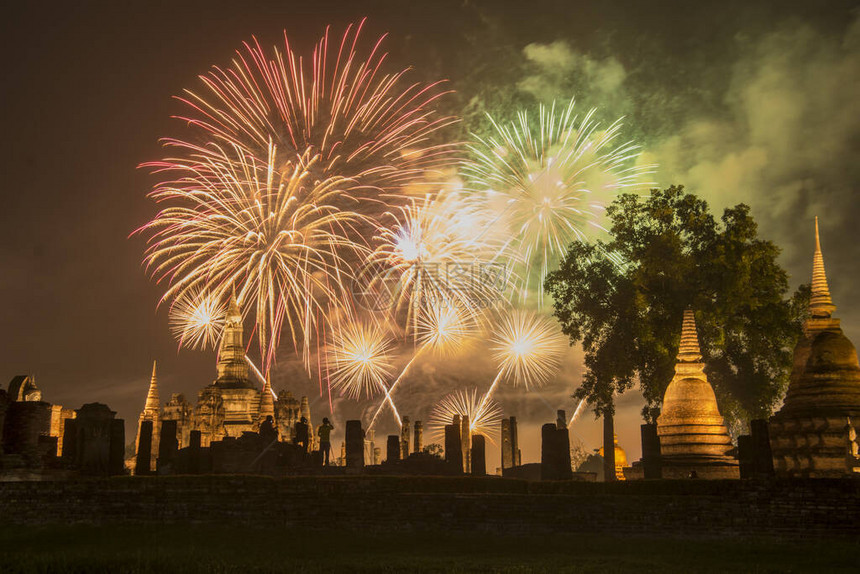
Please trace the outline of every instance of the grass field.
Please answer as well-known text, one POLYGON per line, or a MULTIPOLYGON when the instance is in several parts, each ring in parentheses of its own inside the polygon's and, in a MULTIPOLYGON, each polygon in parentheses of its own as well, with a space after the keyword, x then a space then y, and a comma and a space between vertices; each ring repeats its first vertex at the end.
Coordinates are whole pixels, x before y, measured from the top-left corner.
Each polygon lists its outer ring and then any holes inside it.
POLYGON ((101 572, 153 573, 372 572, 633 572, 641 573, 712 572, 856 572, 860 542, 844 541, 799 541, 785 542, 761 539, 657 539, 645 537, 623 538, 588 535, 502 536, 474 532, 465 534, 393 532, 389 534, 346 532, 335 527, 327 530, 284 530, 221 526, 78 526, 0 527, 0 572, 84 573, 101 572))

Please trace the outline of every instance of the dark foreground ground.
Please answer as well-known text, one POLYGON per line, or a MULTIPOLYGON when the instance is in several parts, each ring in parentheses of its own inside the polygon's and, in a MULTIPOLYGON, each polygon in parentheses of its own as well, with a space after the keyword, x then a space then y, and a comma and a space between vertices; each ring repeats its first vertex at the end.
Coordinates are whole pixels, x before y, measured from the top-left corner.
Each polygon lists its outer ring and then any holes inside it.
POLYGON ((159 573, 354 572, 631 572, 640 573, 711 572, 857 572, 860 543, 848 539, 782 542, 764 538, 702 539, 631 537, 618 537, 610 535, 564 534, 511 536, 480 533, 414 533, 398 531, 371 534, 331 529, 317 530, 174 524, 170 525, 73 526, 0 526, 0 571, 5 573, 34 572, 92 573, 97 572, 159 573))
POLYGON ((41 482, 0 482, 0 574, 19 572, 237 573, 272 572, 623 572, 647 573, 740 572, 860 572, 860 480, 680 481, 643 481, 624 483, 533 482, 495 477, 415 477, 409 476, 275 477, 216 475, 209 476, 122 477, 41 482))

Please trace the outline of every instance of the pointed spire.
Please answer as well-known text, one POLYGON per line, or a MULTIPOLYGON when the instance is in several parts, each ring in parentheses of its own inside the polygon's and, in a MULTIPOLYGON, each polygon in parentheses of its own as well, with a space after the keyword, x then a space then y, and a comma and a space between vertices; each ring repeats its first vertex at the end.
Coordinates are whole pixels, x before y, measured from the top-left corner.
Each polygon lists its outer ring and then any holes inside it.
POLYGON ((227 321, 233 321, 237 320, 241 321, 241 312, 239 308, 235 292, 235 288, 232 293, 227 312, 226 317, 227 321))
POLYGON ((154 359, 153 363, 151 379, 144 410, 145 413, 150 412, 159 413, 160 403, 157 376, 157 363, 154 359))
POLYGON ((695 363, 699 362, 702 358, 700 350, 693 310, 689 308, 684 311, 681 337, 679 349, 677 358, 678 362, 695 363))
POLYGON ((248 377, 248 365, 245 358, 245 351, 243 335, 243 326, 242 317, 234 291, 231 297, 225 319, 217 361, 217 380, 236 379, 247 381, 248 377))
POLYGON ((261 392, 260 409, 260 418, 263 422, 267 416, 274 416, 274 403, 272 390, 269 379, 266 378, 261 392))
POLYGON ((810 314, 814 317, 820 317, 827 318, 831 317, 836 308, 832 301, 827 282, 822 252, 820 245, 818 222, 817 215, 815 218, 815 247, 812 279, 811 296, 809 306, 810 314))

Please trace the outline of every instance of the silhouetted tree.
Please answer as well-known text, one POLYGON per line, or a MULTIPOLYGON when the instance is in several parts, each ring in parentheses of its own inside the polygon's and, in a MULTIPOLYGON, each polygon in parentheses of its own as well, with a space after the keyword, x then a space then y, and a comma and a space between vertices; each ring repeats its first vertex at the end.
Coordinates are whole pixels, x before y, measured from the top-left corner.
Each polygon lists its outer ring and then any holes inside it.
MULTIPOLYGON (((607 210, 612 240, 593 244, 573 243, 559 268, 548 276, 544 288, 554 299, 554 313, 572 344, 582 342, 587 370, 582 385, 573 396, 586 399, 598 415, 613 416, 613 394, 624 392, 638 380, 647 404, 643 412, 646 421, 654 421, 666 388, 673 375, 683 312, 689 306, 695 311, 706 371, 714 386, 722 412, 735 431, 745 418, 768 416, 785 391, 791 366, 791 351, 799 335, 809 291, 805 285, 789 298, 787 272, 776 262, 780 250, 771 242, 757 238, 757 226, 745 204, 725 209, 720 223, 710 214, 707 203, 677 185, 664 190, 652 190, 649 196, 623 194, 607 210)), ((605 439, 605 453, 612 452, 612 435, 605 439)))

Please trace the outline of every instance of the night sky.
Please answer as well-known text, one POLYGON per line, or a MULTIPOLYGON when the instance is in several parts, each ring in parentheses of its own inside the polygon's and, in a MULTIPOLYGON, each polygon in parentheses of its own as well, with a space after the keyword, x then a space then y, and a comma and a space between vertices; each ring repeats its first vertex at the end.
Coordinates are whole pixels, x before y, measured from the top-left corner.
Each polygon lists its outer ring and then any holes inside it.
MULTIPOLYGON (((857 240, 860 179, 860 17, 855 2, 489 2, 415 1, 407 2, 149 2, 145 3, 29 2, 3 8, 2 165, 2 341, 0 345, 0 378, 34 373, 47 401, 78 409, 83 402, 106 402, 130 423, 143 406, 152 359, 159 359, 162 401, 181 391, 193 402, 197 391, 214 378, 214 352, 179 351, 167 328, 166 308, 155 310, 161 291, 141 269, 144 238, 128 235, 155 214, 154 204, 145 197, 155 180, 137 165, 162 156, 159 138, 180 133, 183 125, 169 117, 182 109, 172 96, 199 85, 196 77, 214 64, 226 65, 241 42, 255 34, 265 47, 279 42, 284 29, 295 48, 309 50, 329 23, 338 37, 347 23, 368 16, 368 36, 390 32, 387 48, 396 67, 414 65, 417 79, 448 78, 455 93, 445 102, 446 110, 465 118, 449 135, 456 139, 486 129, 485 110, 504 118, 517 107, 576 96, 583 105, 599 105, 602 118, 625 116, 625 133, 642 145, 646 160, 659 162, 658 184, 683 184, 709 201, 714 211, 739 202, 750 203, 763 235, 783 248, 782 260, 795 286, 810 279, 812 254, 812 216, 820 215, 824 255, 837 312, 849 337, 860 343, 860 308, 853 288, 860 280, 860 244, 857 240)), ((579 374, 573 359, 564 379, 538 396, 509 392, 499 395, 506 410, 535 424, 554 420, 554 408, 567 408, 579 374)), ((634 392, 619 402, 619 435, 631 458, 637 458, 640 399, 634 392)), ((273 386, 316 397, 318 385, 293 378, 295 370, 284 358, 273 386)), ((588 449, 598 446, 600 426, 587 414, 573 428, 588 449)), ((317 421, 327 413, 327 403, 316 399, 312 406, 317 421)), ((425 416, 416 402, 412 419, 425 416)), ((536 452, 524 452, 524 460, 537 460, 536 452)))

